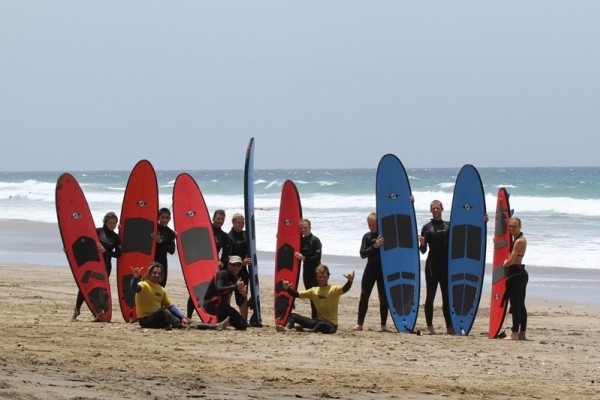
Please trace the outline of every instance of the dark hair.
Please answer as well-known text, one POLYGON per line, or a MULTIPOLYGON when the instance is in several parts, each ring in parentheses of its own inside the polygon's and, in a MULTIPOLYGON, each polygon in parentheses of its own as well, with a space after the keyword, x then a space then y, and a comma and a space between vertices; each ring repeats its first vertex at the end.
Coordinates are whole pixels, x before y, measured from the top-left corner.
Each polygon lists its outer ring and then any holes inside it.
POLYGON ((218 215, 223 215, 225 218, 225 214, 226 215, 224 210, 222 209, 218 209, 214 211, 213 215, 213 219, 218 215))
POLYGON ((145 280, 149 278, 150 277, 153 270, 157 268, 160 268, 163 275, 164 275, 164 271, 165 271, 163 266, 161 263, 153 261, 153 262, 150 263, 147 271, 144 277, 145 280))
POLYGON ((103 224, 104 226, 107 224, 108 220, 113 218, 117 220, 118 223, 118 218, 115 212, 109 212, 104 216, 103 220, 103 224))
POLYGON ((158 215, 159 219, 160 217, 163 213, 164 213, 168 214, 170 217, 171 213, 171 212, 169 208, 164 207, 160 209, 159 208, 158 215))
POLYGON ((328 266, 324 264, 320 264, 320 265, 316 267, 315 272, 315 274, 318 270, 322 270, 326 272, 328 277, 330 276, 330 272, 328 266))

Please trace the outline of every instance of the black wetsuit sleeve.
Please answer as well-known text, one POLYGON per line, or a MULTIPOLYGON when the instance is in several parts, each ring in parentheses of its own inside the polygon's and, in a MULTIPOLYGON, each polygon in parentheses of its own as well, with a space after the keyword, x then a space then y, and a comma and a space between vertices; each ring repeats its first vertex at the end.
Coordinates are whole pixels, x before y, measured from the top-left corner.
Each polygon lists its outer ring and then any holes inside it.
POLYGON ((217 294, 229 293, 229 292, 233 291, 237 288, 237 284, 234 282, 232 283, 229 276, 229 272, 225 270, 217 272, 216 281, 216 290, 217 294))
POLYGON ((361 258, 364 259, 368 258, 374 251, 375 250, 372 244, 371 238, 370 237, 370 233, 366 233, 363 237, 361 244, 360 253, 361 258))
POLYGON ((427 225, 426 225, 422 227, 421 232, 421 236, 425 238, 424 244, 423 246, 419 246, 419 251, 420 249, 421 254, 425 254, 427 250, 427 236, 429 235, 426 235, 427 229, 427 225))
POLYGON ((353 283, 353 280, 348 280, 344 285, 342 288, 343 293, 347 293, 351 288, 353 283))
POLYGON ((299 294, 298 291, 295 290, 290 287, 287 290, 288 293, 295 298, 299 298, 299 294))
POLYGON ((157 247, 158 246, 163 250, 171 255, 175 253, 176 246, 175 243, 175 234, 172 230, 168 229, 165 233, 166 238, 159 243, 157 243, 157 247))

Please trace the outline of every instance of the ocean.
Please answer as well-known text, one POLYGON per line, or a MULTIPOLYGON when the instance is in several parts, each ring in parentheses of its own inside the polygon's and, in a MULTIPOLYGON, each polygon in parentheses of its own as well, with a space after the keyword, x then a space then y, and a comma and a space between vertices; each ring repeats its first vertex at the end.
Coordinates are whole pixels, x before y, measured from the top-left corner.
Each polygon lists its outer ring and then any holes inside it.
MULTIPOLYGON (((524 232, 528 240, 528 247, 524 262, 529 266, 600 269, 600 235, 594 234, 594 226, 600 225, 600 168, 549 168, 479 168, 486 196, 488 217, 487 263, 492 260, 495 205, 498 188, 507 187, 514 214, 522 219, 524 232)), ((375 183, 376 169, 318 169, 319 170, 255 170, 254 190, 255 194, 257 246, 258 252, 275 252, 276 229, 281 188, 286 179, 294 180, 299 190, 304 217, 311 220, 313 233, 323 242, 323 261, 327 262, 327 256, 357 256, 362 236, 367 230, 366 217, 375 207, 375 183)), ((0 220, 22 220, 56 224, 55 185, 60 172, 0 172, 0 220)), ((228 217, 223 229, 229 230, 231 226, 230 218, 234 212, 243 212, 243 170, 198 170, 194 171, 157 171, 161 207, 171 207, 173 183, 180 172, 188 172, 196 179, 204 195, 210 213, 219 208, 225 209, 228 217)), ((429 204, 433 199, 440 199, 445 207, 443 218, 449 220, 454 184, 459 168, 407 169, 410 180, 419 228, 430 219, 429 204)), ((77 178, 83 189, 98 227, 106 211, 120 212, 123 195, 130 171, 69 171, 77 178)), ((15 261, 5 259, 0 253, 0 262, 15 261)))

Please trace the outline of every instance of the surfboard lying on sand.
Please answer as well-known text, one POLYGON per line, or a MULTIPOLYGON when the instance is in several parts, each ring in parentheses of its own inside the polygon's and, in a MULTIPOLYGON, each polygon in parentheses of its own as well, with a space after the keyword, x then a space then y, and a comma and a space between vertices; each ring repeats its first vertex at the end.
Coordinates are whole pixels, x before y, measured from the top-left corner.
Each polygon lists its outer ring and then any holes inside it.
POLYGON ((70 173, 63 173, 57 180, 55 199, 58 223, 63 245, 69 264, 77 285, 83 295, 87 305, 97 320, 103 322, 110 322, 112 314, 112 305, 110 287, 104 260, 97 246, 99 240, 89 207, 83 192, 77 180, 70 173))
POLYGON ((407 174, 400 160, 393 153, 382 156, 377 170, 376 185, 376 204, 379 234, 384 237, 384 244, 380 249, 385 288, 391 315, 398 332, 405 332, 414 333, 418 313, 420 289, 420 263, 418 247, 416 218, 413 203, 411 199, 411 189, 407 174))
POLYGON ((158 218, 158 186, 155 171, 150 162, 146 160, 141 160, 135 165, 130 174, 124 194, 119 227, 119 235, 121 239, 122 251, 121 256, 117 260, 117 283, 120 307, 125 322, 135 322, 137 318, 135 304, 135 293, 131 286, 132 272, 130 267, 141 267, 146 268, 154 259, 155 243, 150 234, 157 232, 158 218))
POLYGON ((194 178, 186 173, 181 173, 176 179, 173 190, 173 211, 174 227, 177 234, 177 250, 186 286, 194 304, 195 309, 203 322, 210 323, 217 323, 217 316, 207 313, 202 307, 204 297, 211 280, 215 278, 218 267, 218 256, 210 217, 202 194, 194 178))
POLYGON ((262 323, 260 305, 260 294, 258 270, 258 264, 256 246, 254 196, 254 138, 251 138, 248 145, 245 164, 244 187, 244 199, 247 243, 248 245, 249 256, 252 260, 252 264, 249 265, 249 279, 251 299, 253 313, 250 319, 250 325, 260 327, 262 323))
POLYGON ((494 246, 490 311, 489 330, 488 334, 490 338, 497 338, 500 332, 505 316, 507 308, 507 302, 505 298, 507 276, 504 266, 504 261, 509 257, 510 253, 511 235, 508 226, 508 222, 511 216, 509 201, 509 195, 504 187, 498 190, 496 209, 494 236, 493 240, 494 246))
POLYGON ((486 223, 483 218, 486 213, 485 197, 480 177, 474 166, 467 164, 460 171, 456 180, 453 197, 449 227, 448 289, 449 305, 453 327, 456 335, 468 335, 474 322, 480 301, 485 268, 486 236, 486 223))
POLYGON ((298 290, 298 286, 300 273, 300 261, 294 257, 294 253, 300 251, 301 242, 300 221, 302 218, 302 212, 300 198, 295 184, 290 180, 286 180, 283 185, 280 203, 276 246, 275 265, 275 318, 276 324, 285 326, 294 306, 294 298, 283 288, 282 281, 285 280, 289 281, 292 289, 298 290))

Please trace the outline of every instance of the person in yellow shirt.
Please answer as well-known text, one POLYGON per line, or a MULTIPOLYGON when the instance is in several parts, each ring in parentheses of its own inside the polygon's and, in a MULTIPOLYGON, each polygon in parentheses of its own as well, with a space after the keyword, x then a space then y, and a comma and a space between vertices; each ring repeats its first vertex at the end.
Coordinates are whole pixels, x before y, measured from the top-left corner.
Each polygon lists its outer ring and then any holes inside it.
POLYGON ((354 271, 343 276, 348 280, 344 286, 329 285, 328 281, 330 274, 328 266, 321 264, 315 270, 318 285, 307 290, 299 292, 291 288, 289 281, 283 280, 282 282, 283 288, 296 298, 310 299, 316 307, 317 315, 316 319, 311 318, 296 314, 291 314, 288 320, 286 327, 276 324, 276 329, 281 332, 287 329, 295 328, 299 330, 307 329, 313 332, 320 332, 326 334, 331 334, 336 333, 338 325, 338 312, 339 300, 341 296, 349 291, 355 276, 354 271))
MULTIPOLYGON (((143 269, 139 267, 132 268, 133 277, 130 285, 135 292, 135 302, 139 325, 144 328, 177 328, 177 329, 190 326, 190 321, 171 301, 164 287, 160 284, 163 278, 164 268, 159 262, 152 262, 149 266, 143 280, 139 281, 143 269)), ((200 323, 195 326, 199 329, 214 329, 221 330, 229 324, 227 319, 217 324, 210 324, 200 323)))

